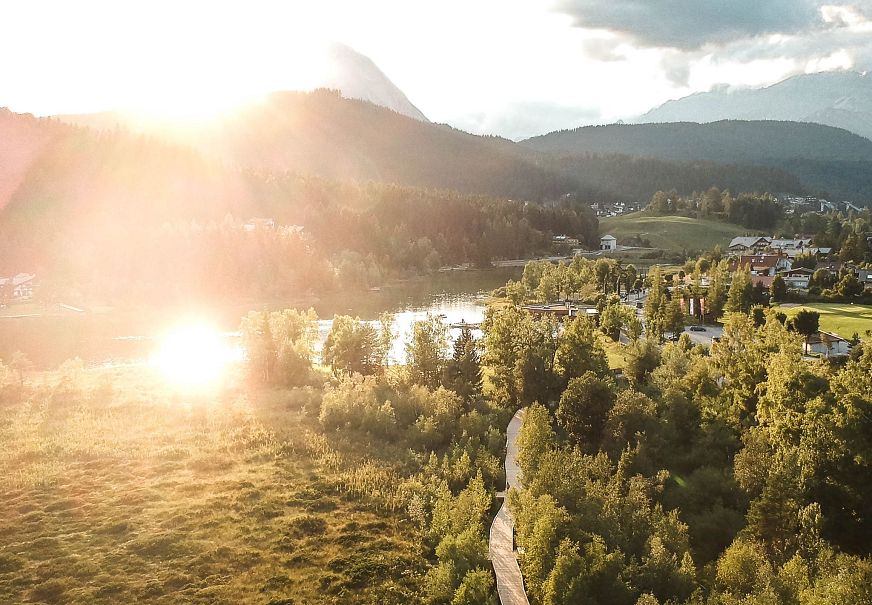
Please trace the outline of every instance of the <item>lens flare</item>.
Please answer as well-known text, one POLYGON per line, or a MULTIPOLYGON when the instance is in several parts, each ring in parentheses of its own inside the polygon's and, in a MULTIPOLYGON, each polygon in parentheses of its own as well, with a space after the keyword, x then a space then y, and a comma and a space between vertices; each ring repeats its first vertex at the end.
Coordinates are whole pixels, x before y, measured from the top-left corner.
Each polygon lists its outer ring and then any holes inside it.
POLYGON ((220 384, 230 366, 241 360, 241 350, 230 341, 225 334, 211 326, 204 324, 190 324, 180 326, 168 332, 162 339, 158 350, 152 355, 151 362, 169 383, 184 390, 204 390, 216 387, 220 384))

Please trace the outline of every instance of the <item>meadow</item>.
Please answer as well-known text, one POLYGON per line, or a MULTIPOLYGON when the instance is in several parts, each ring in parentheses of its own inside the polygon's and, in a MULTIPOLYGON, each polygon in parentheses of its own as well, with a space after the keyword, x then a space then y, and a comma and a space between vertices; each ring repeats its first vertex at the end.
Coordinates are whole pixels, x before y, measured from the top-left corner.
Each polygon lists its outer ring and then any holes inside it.
POLYGON ((0 407, 0 603, 257 603, 279 605, 314 603, 417 603, 420 599, 422 578, 427 566, 425 547, 392 493, 405 452, 358 443, 343 443, 320 432, 317 417, 321 390, 311 387, 287 390, 254 388, 237 376, 211 394, 185 395, 172 391, 146 368, 86 369, 72 361, 56 371, 30 375, 23 387, 6 385, 0 407))
POLYGON ((779 308, 790 317, 796 314, 802 309, 817 311, 820 315, 820 330, 837 334, 843 338, 850 339, 855 333, 862 338, 872 327, 872 307, 843 303, 809 303, 795 306, 783 305, 779 308))
POLYGON ((657 216, 638 212, 615 217, 602 218, 600 222, 600 233, 614 235, 620 246, 626 238, 639 236, 650 241, 651 247, 670 251, 699 250, 708 250, 719 244, 724 251, 733 237, 750 233, 746 227, 717 221, 676 216, 657 216))

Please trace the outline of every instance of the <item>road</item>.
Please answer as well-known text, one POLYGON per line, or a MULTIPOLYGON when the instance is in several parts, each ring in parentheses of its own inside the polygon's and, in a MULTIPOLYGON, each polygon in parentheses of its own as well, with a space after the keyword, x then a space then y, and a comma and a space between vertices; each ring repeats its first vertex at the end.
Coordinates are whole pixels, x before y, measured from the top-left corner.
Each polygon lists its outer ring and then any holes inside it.
MULTIPOLYGON (((514 523, 505 496, 502 506, 495 518, 490 531, 489 548, 489 557, 492 561, 496 576, 497 590, 502 605, 529 605, 516 555, 514 551, 514 523)), ((521 488, 520 476, 521 472, 516 462, 517 452, 517 439, 523 420, 525 410, 521 409, 514 415, 507 428, 507 449, 505 465, 507 490, 521 488)))
POLYGON ((717 326, 705 325, 703 331, 691 331, 689 327, 685 327, 684 331, 690 338, 693 343, 707 346, 711 346, 713 338, 720 338, 723 334, 723 326, 717 326))

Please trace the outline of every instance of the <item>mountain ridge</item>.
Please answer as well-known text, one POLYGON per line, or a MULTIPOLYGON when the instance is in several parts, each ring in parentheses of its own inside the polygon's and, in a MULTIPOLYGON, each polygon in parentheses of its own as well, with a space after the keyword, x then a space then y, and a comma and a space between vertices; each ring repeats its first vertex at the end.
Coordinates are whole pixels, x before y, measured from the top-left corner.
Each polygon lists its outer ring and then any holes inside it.
POLYGON ((688 122, 708 123, 723 120, 777 120, 816 123, 845 129, 872 140, 872 75, 849 71, 835 71, 796 75, 764 88, 734 90, 723 87, 668 101, 633 120, 633 124, 688 122))

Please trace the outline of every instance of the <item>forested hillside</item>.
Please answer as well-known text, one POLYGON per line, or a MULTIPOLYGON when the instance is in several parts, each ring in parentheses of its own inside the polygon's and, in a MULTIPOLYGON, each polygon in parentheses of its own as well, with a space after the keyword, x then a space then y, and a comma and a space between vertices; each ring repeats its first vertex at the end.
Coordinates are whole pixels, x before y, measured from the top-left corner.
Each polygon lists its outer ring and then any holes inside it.
MULTIPOLYGON (((766 187, 751 187, 746 176, 748 169, 738 169, 739 174, 732 174, 720 166, 712 165, 712 184, 717 177, 724 184, 729 179, 743 183, 741 187, 719 185, 737 191, 794 191, 798 189, 862 203, 872 200, 872 184, 869 176, 872 172, 872 141, 846 131, 816 124, 766 121, 721 121, 708 124, 684 123, 595 126, 555 132, 525 140, 522 144, 537 151, 568 154, 619 154, 681 162, 712 162, 716 164, 755 165, 758 172, 750 172, 756 183, 770 185, 766 187), (772 187, 780 179, 779 186, 793 185, 789 188, 772 187)), ((668 173, 669 164, 662 168, 668 173)))
MULTIPOLYGON (((600 154, 542 153, 504 139, 471 135, 446 126, 421 122, 362 101, 344 99, 333 91, 322 90, 311 93, 276 93, 263 103, 196 129, 156 129, 160 137, 190 145, 209 157, 217 157, 229 164, 258 169, 311 173, 339 180, 373 180, 419 187, 432 187, 532 201, 553 200, 566 193, 600 201, 648 199, 657 190, 676 189, 684 194, 714 186, 738 191, 804 191, 797 177, 772 167, 751 166, 742 157, 723 164, 693 156, 682 161, 631 158, 634 149, 624 150, 623 155, 606 152, 600 154)), ((118 116, 76 116, 76 122, 113 131, 121 122, 118 116)))
POLYGON ((433 271, 444 265, 465 263, 486 264, 492 259, 522 257, 548 250, 552 233, 568 233, 592 245, 597 237, 597 221, 585 205, 571 201, 549 206, 378 183, 338 183, 317 177, 229 168, 190 149, 116 131, 97 133, 49 121, 8 114, 6 119, 24 125, 19 130, 35 134, 23 162, 3 164, 16 189, 0 211, 0 275, 30 270, 41 274, 42 293, 82 291, 111 300, 151 300, 190 296, 258 296, 346 285, 371 287, 390 277, 433 271), (244 224, 253 216, 271 219, 276 225, 252 230, 244 224))

